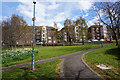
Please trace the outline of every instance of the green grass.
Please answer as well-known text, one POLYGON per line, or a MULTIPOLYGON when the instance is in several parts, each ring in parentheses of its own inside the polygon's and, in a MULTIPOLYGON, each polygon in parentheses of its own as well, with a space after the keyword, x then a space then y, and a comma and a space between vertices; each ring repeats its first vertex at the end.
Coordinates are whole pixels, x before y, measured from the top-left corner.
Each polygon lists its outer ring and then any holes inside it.
POLYGON ((84 58, 87 63, 97 72, 103 76, 105 78, 109 78, 114 79, 112 78, 120 79, 120 48, 116 47, 115 44, 113 45, 111 45, 105 48, 98 49, 87 53, 88 54, 85 54, 84 58), (98 64, 104 64, 112 67, 112 69, 110 70, 101 70, 95 66, 98 64))
POLYGON ((50 62, 42 63, 35 65, 35 68, 38 69, 33 72, 31 70, 30 72, 31 66, 20 68, 14 69, 3 71, 2 72, 2 79, 5 80, 54 80, 59 77, 57 77, 58 71, 56 70, 59 66, 58 65, 61 61, 62 60, 58 60, 50 62))
MULTIPOLYGON (((99 44, 92 45, 90 44, 88 45, 74 46, 46 46, 42 47, 38 46, 34 49, 37 49, 38 51, 38 53, 39 54, 35 55, 35 61, 38 60, 40 60, 50 58, 64 55, 72 53, 79 51, 85 50, 95 47, 102 46, 99 44)), ((32 58, 32 54, 31 57, 26 58, 22 60, 14 61, 12 61, 8 63, 2 64, 2 66, 7 66, 19 64, 27 62, 31 62, 32 58)))
MULTIPOLYGON (((0 54, 2 57, 2 62, 3 64, 7 64, 7 63, 20 60, 24 60, 26 58, 30 57, 32 54, 32 49, 28 48, 23 48, 25 49, 18 49, 10 50, 6 50, 2 51, 2 54, 0 54)), ((34 51, 35 53, 36 56, 38 52, 37 50, 34 51)))

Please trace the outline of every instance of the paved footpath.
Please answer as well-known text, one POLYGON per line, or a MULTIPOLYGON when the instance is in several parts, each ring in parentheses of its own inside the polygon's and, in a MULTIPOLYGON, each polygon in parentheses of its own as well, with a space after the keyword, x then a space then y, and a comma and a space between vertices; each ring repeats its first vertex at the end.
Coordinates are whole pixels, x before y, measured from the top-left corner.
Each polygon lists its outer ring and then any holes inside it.
MULTIPOLYGON (((60 75, 63 80, 99 80, 103 79, 96 74, 83 64, 81 57, 82 55, 88 52, 96 49, 100 48, 102 47, 97 47, 95 48, 90 49, 83 51, 81 51, 66 55, 52 58, 47 59, 43 60, 36 61, 35 64, 37 64, 47 62, 56 60, 60 59, 64 59, 64 61, 61 68, 61 75, 60 75)), ((5 67, 0 68, 0 71, 12 69, 23 67, 32 65, 31 64, 31 62, 27 63, 21 64, 11 66, 5 67)))
POLYGON ((91 71, 88 67, 85 66, 85 64, 83 64, 82 59, 81 60, 82 55, 88 52, 96 49, 99 48, 98 46, 97 48, 93 48, 88 50, 82 51, 78 53, 71 56, 67 56, 64 60, 63 67, 63 72, 62 76, 63 80, 102 80, 102 78, 95 73, 91 71))

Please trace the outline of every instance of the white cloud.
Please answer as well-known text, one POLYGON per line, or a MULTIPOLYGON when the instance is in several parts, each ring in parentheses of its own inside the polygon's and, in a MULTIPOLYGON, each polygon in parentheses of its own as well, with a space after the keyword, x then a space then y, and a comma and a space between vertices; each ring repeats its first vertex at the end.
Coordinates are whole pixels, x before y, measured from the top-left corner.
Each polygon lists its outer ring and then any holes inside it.
MULTIPOLYGON (((99 24, 99 22, 102 26, 103 24, 104 23, 100 22, 98 14, 97 16, 93 17, 93 19, 89 21, 88 20, 88 25, 91 26, 92 25, 99 24)), ((101 18, 104 16, 104 12, 101 10, 99 10, 98 13, 99 13, 101 18)), ((94 7, 94 9, 95 9, 95 8, 94 7)))
POLYGON ((58 29, 59 30, 61 30, 63 27, 64 26, 59 23, 57 23, 58 29))
POLYGON ((86 11, 87 10, 91 8, 94 3, 92 1, 88 0, 81 0, 77 3, 79 4, 79 9, 82 10, 86 11))
MULTIPOLYGON (((88 1, 80 1, 77 3, 68 3, 67 5, 62 3, 56 3, 56 1, 55 0, 47 1, 49 0, 45 0, 42 2, 37 2, 36 7, 36 25, 40 26, 41 24, 41 26, 44 25, 49 26, 53 26, 54 21, 55 22, 59 24, 58 25, 61 27, 59 28, 64 27, 59 23, 65 20, 66 18, 70 18, 72 13, 72 9, 73 10, 79 7, 80 10, 82 10, 86 11, 91 8, 91 7, 93 3, 87 0, 88 1), (59 8, 63 9, 64 10, 59 10, 59 8), (50 3, 47 3, 48 2, 50 3)), ((32 0, 18 0, 23 4, 20 4, 17 8, 18 11, 25 16, 26 16, 31 19, 31 23, 32 23, 33 11, 33 5, 32 0)), ((88 16, 88 14, 87 12, 85 15, 82 16, 84 17, 88 16)), ((74 20, 78 17, 80 16, 76 16, 76 17, 72 19, 74 20)), ((58 0, 60 1, 62 0, 58 0)))
POLYGON ((83 18, 87 17, 89 14, 88 13, 84 15, 83 14, 83 18))
MULTIPOLYGON (((59 25, 61 24, 58 22, 64 21, 66 17, 65 16, 64 12, 56 13, 56 14, 55 16, 55 11, 52 12, 51 10, 58 8, 60 4, 57 4, 53 1, 52 3, 48 5, 48 3, 39 3, 39 1, 36 5, 36 12, 37 10, 36 15, 36 25, 40 26, 41 24, 41 26, 44 25, 49 26, 53 26, 54 24, 54 22, 59 23, 58 25, 61 27, 63 25, 59 25)), ((33 15, 33 6, 32 1, 26 2, 28 1, 24 2, 21 2, 23 3, 19 5, 17 9, 19 12, 25 16, 27 16, 27 17, 32 19, 33 15)))
POLYGON ((88 25, 90 26, 93 25, 98 22, 99 19, 98 16, 95 16, 92 20, 88 21, 88 25))
POLYGON ((11 17, 5 16, 0 16, 0 21, 9 19, 11 17))
POLYGON ((77 20, 80 16, 76 16, 72 18, 73 21, 77 20))
POLYGON ((55 0, 54 0, 50 3, 52 4, 48 6, 48 9, 55 9, 59 7, 60 5, 61 4, 56 4, 55 0))
POLYGON ((56 22, 60 22, 65 20, 66 18, 64 12, 62 12, 58 14, 54 17, 54 21, 56 22))

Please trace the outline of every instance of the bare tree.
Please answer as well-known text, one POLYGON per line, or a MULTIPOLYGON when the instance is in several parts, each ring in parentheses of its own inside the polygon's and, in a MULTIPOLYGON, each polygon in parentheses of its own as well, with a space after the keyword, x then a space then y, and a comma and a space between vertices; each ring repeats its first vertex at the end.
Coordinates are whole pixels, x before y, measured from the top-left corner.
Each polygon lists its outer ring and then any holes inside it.
POLYGON ((106 2, 96 3, 94 8, 98 15, 101 22, 112 30, 112 32, 114 35, 114 37, 116 41, 116 47, 118 44, 118 38, 120 38, 120 31, 119 33, 120 25, 120 1, 116 2, 106 2))
POLYGON ((64 26, 65 30, 66 34, 67 32, 67 44, 68 42, 71 46, 74 39, 73 37, 75 36, 73 36, 74 32, 74 27, 71 20, 70 19, 66 19, 64 23, 65 28, 64 26))
POLYGON ((86 23, 85 18, 84 20, 81 16, 80 18, 76 20, 75 24, 77 28, 78 34, 78 39, 79 41, 82 40, 82 44, 84 45, 84 39, 88 38, 87 37, 87 31, 88 27, 86 23))
POLYGON ((25 28, 27 25, 25 20, 21 17, 17 15, 13 14, 12 17, 6 20, 3 20, 2 25, 2 39, 3 43, 9 45, 11 47, 12 46, 16 46, 17 41, 22 38, 23 38, 25 34, 25 30, 27 30, 25 28))

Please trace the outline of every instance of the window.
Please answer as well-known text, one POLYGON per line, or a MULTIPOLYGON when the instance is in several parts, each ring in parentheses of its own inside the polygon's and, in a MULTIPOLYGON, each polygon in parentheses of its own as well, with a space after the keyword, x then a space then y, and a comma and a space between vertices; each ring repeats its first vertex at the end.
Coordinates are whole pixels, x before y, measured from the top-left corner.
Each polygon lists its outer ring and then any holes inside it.
POLYGON ((37 40, 37 42, 40 42, 40 40, 37 40))
POLYGON ((78 30, 78 27, 76 27, 76 30, 78 30))
POLYGON ((28 41, 25 42, 28 43, 28 41))
POLYGON ((96 34, 99 36, 100 36, 100 34, 96 34))
POLYGON ((99 30, 98 26, 97 29, 98 30, 99 30))
POLYGON ((40 39, 40 37, 37 37, 37 39, 40 39))
POLYGON ((39 30, 36 31, 39 32, 39 30))
POLYGON ((64 40, 67 41, 67 39, 64 40))
POLYGON ((51 33, 48 33, 48 35, 51 35, 51 33))
POLYGON ((56 43, 56 41, 52 41, 55 43, 56 43))
POLYGON ((45 34, 43 34, 43 37, 45 37, 45 34))
POLYGON ((100 39, 100 37, 97 37, 97 39, 100 39))
POLYGON ((67 38, 67 35, 65 35, 65 38, 67 38))
POLYGON ((43 30, 43 33, 45 33, 45 30, 43 30))
POLYGON ((37 35, 40 35, 40 33, 37 33, 37 35))
POLYGON ((48 43, 51 43, 51 40, 49 40, 48 43))
POLYGON ((51 29, 48 29, 49 32, 51 32, 51 29))
POLYGON ((97 30, 97 33, 99 33, 99 30, 97 30))
POLYGON ((78 32, 78 30, 75 31, 78 32))
POLYGON ((43 41, 45 41, 45 38, 43 38, 43 41))
POLYGON ((85 35, 85 32, 83 32, 83 35, 85 35))
POLYGON ((65 31, 64 34, 67 34, 65 31))
POLYGON ((51 37, 48 37, 48 39, 51 39, 51 37))

